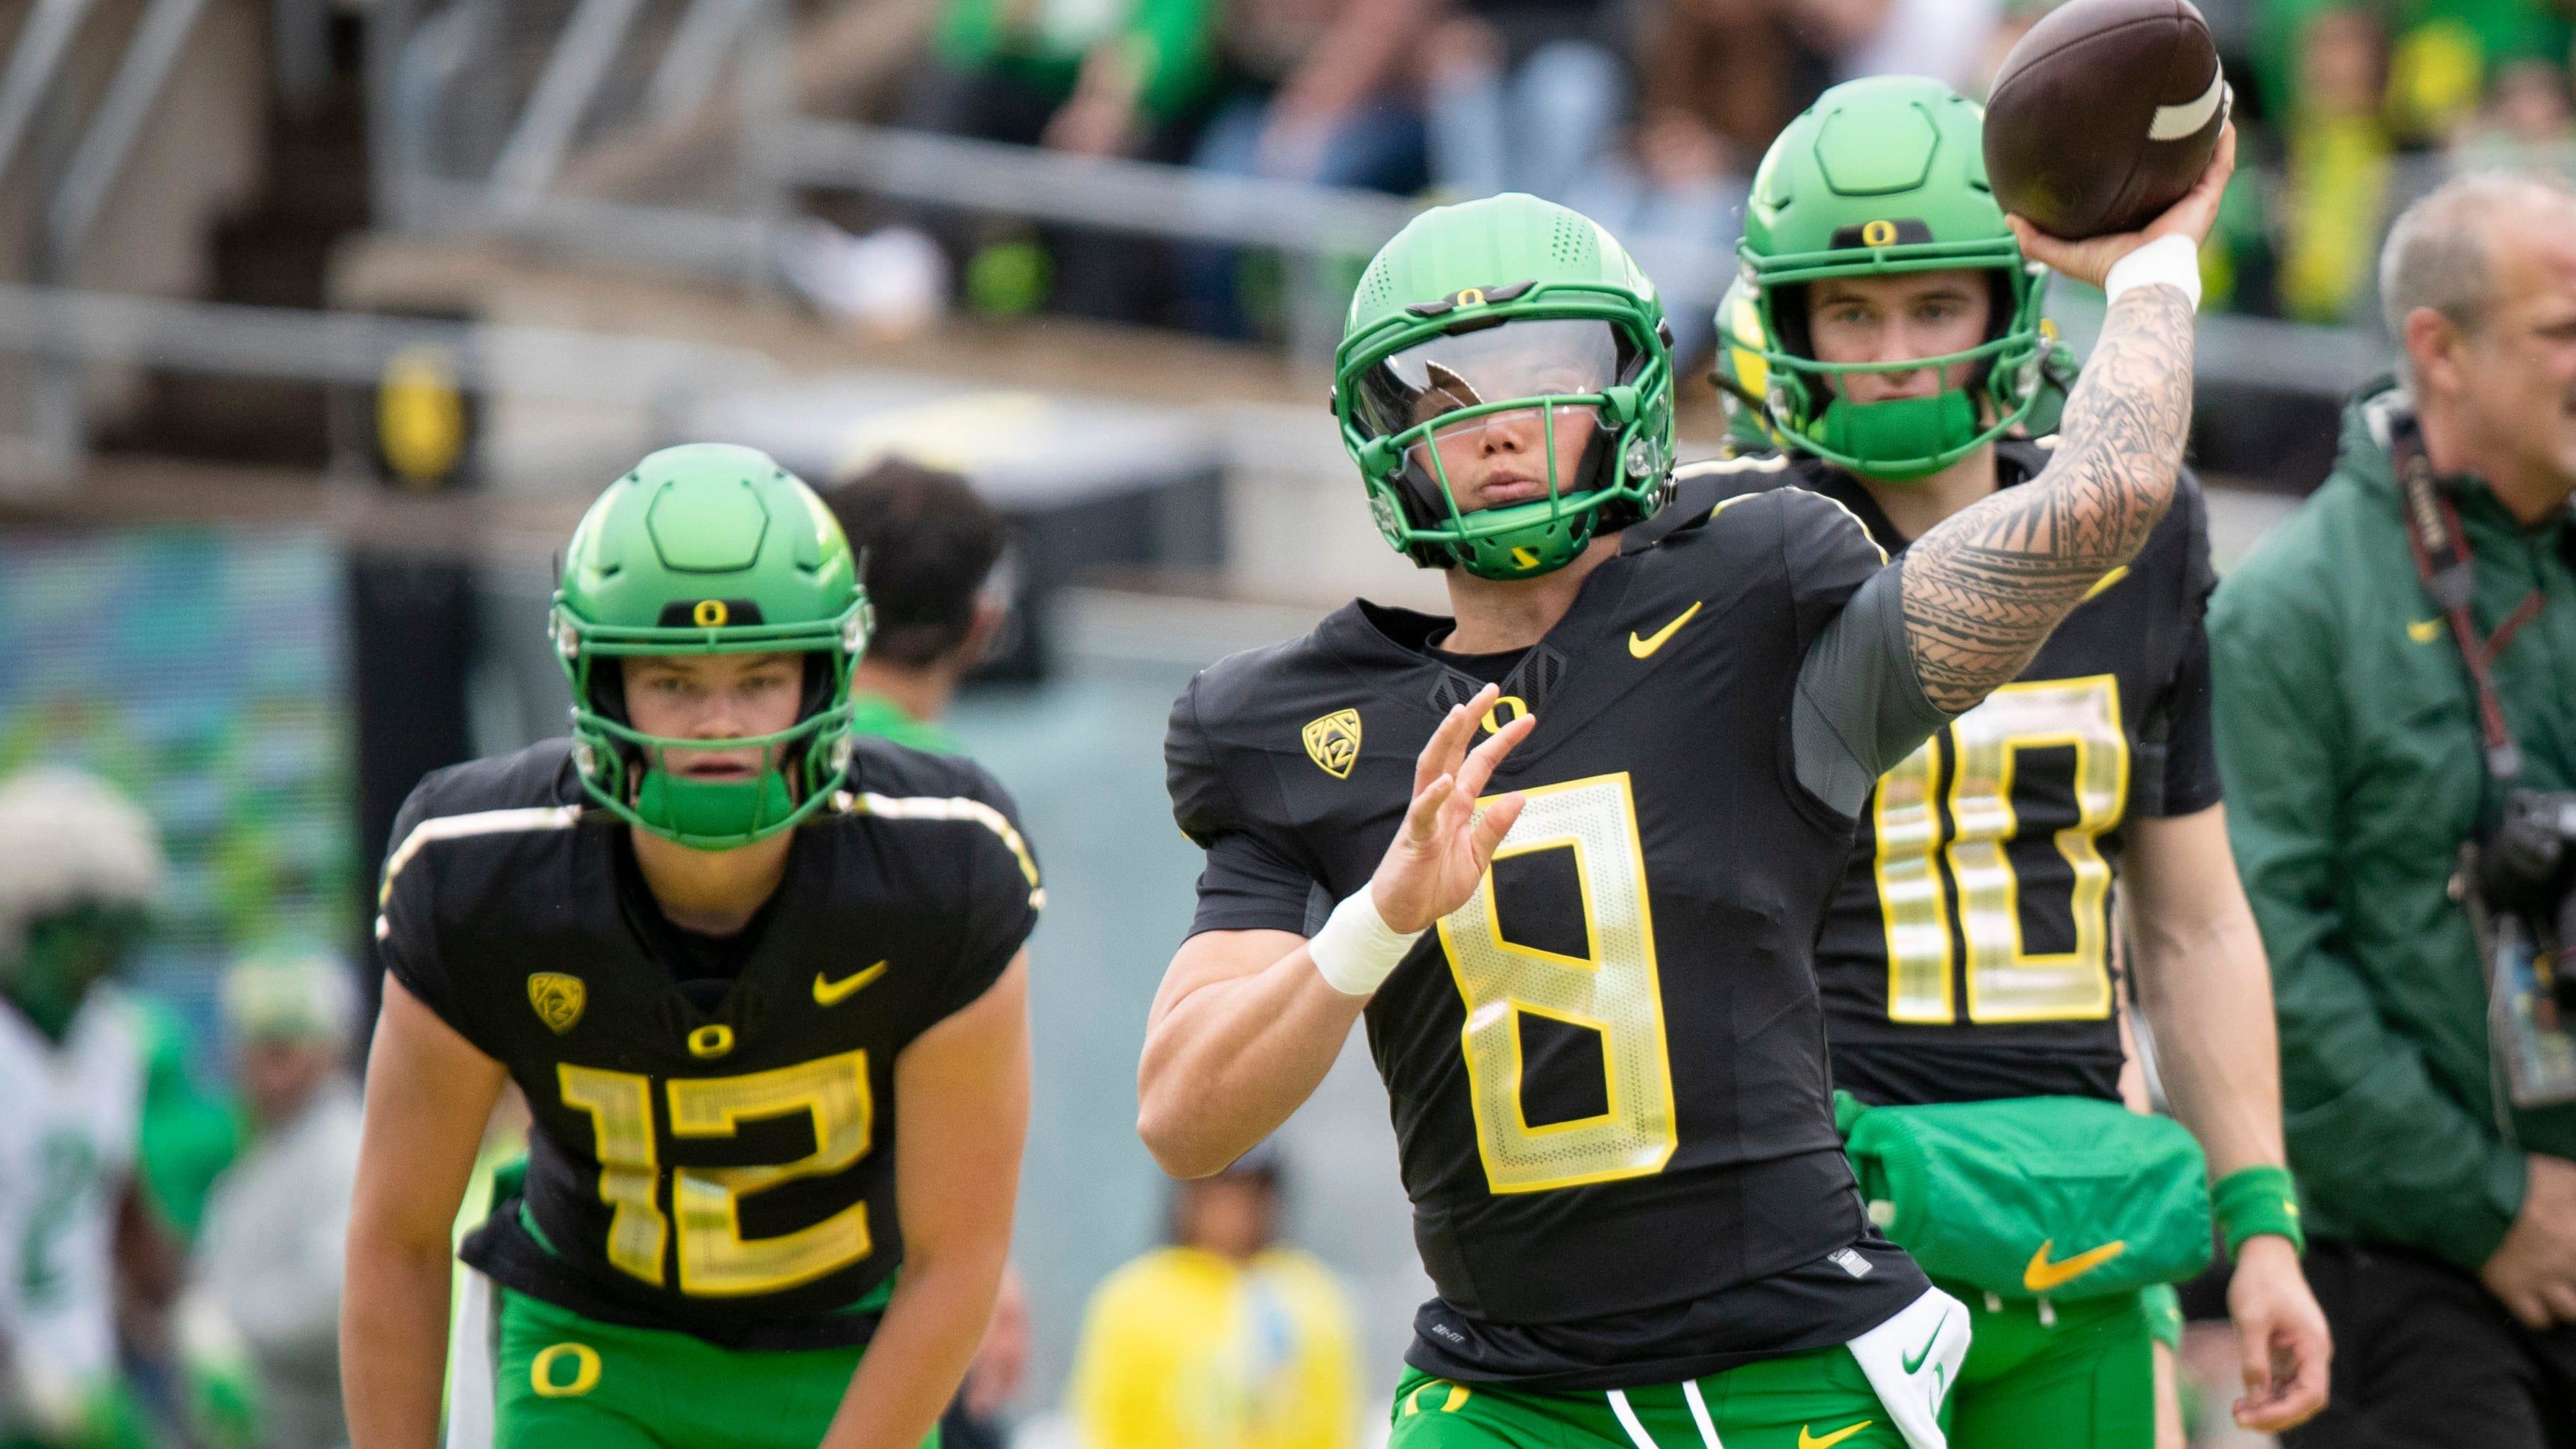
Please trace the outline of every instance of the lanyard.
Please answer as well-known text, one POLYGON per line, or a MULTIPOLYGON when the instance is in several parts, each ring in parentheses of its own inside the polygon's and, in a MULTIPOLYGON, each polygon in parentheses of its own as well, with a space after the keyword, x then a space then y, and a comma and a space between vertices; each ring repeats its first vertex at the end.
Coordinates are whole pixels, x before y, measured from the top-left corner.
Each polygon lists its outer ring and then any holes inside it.
POLYGON ((2450 631, 2475 688, 2487 772, 2497 783, 2510 786, 2521 773, 2521 759, 2492 679, 2492 662, 2517 632, 2539 614, 2544 601, 2536 586, 2492 634, 2481 640, 2476 631, 2471 611, 2474 587, 2473 555, 2453 503, 2439 492, 2417 425, 2410 419, 2400 419, 2392 437, 2392 456, 2404 497, 2402 507, 2413 557, 2426 592, 2447 617, 2450 631))

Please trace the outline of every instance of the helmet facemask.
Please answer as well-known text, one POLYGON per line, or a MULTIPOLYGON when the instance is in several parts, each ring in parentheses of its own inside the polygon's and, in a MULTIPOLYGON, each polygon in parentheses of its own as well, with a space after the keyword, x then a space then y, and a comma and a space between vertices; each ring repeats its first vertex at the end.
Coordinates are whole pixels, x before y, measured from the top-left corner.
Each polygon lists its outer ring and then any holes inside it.
POLYGON ((792 828, 822 807, 847 779, 851 760, 849 691, 851 670, 865 653, 870 613, 863 593, 840 619, 785 626, 738 625, 625 628, 586 625, 560 604, 554 613, 558 653, 572 688, 576 760, 591 798, 637 828, 704 851, 737 848, 792 828), (630 723, 624 697, 624 661, 645 656, 793 653, 801 659, 799 716, 791 727, 764 734, 713 739, 649 734, 630 723), (672 753, 761 750, 763 764, 750 779, 703 779, 672 767, 672 753))
POLYGON ((1786 445, 1872 480, 1902 483, 1929 477, 2026 424, 2072 368, 2042 320, 2046 271, 2025 258, 1984 174, 1982 111, 1935 79, 1882 74, 1833 86, 1781 131, 1757 169, 1738 252, 1758 320, 1765 412, 1786 445), (1805 289, 1822 281, 1976 270, 1989 280, 1989 325, 1982 343, 1953 352, 1888 363, 1824 364, 1810 344, 1805 289), (1860 374, 1935 369, 1941 384, 1932 397, 1851 403, 1842 384, 1860 374))
POLYGON ((1361 464, 1374 515, 1388 543, 1429 567, 1462 567, 1478 577, 1506 580, 1533 578, 1569 563, 1603 530, 1621 528, 1653 511, 1666 487, 1669 361, 1659 337, 1640 323, 1634 298, 1605 287, 1560 283, 1498 289, 1493 311, 1477 316, 1487 299, 1423 308, 1362 351, 1347 350, 1336 400, 1349 447, 1361 464), (1515 495, 1499 503, 1480 503, 1499 489, 1515 495))
POLYGON ((1760 285, 1756 304, 1766 338, 1766 412, 1791 445, 1861 476, 1888 482, 1918 482, 2003 436, 2030 416, 2047 376, 2043 363, 2054 337, 2039 315, 2045 297, 2034 269, 2018 262, 1977 267, 1987 281, 1989 311, 1985 341, 1964 350, 1887 362, 1829 363, 1816 359, 1807 314, 1809 287, 1829 277, 1969 269, 1976 264, 1931 257, 1921 261, 1808 267, 1799 279, 1760 285), (1844 380, 1856 374, 1931 371, 1941 380, 1931 396, 1861 403, 1850 400, 1844 380), (1967 368, 1965 379, 1954 385, 1949 374, 1967 368))

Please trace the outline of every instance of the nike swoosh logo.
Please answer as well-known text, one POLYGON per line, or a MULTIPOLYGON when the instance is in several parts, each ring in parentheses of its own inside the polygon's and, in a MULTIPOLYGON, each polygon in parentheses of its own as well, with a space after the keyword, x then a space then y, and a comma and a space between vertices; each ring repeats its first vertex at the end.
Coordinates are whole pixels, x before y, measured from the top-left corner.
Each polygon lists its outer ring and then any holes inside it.
POLYGON ((1799 1449, 1829 1449, 1870 1426, 1875 1420, 1864 1420, 1820 1437, 1813 1436, 1809 1426, 1802 1425, 1798 1441, 1799 1449))
POLYGON ((1701 610, 1702 602, 1696 601, 1689 608, 1671 622, 1649 636, 1641 637, 1632 631, 1628 641, 1628 648, 1632 657, 1643 660, 1654 654, 1680 629, 1701 610))
POLYGON ((2079 603, 2088 601, 2104 592, 2128 576, 2130 570, 2128 565, 2120 565, 2108 572, 2086 591, 2079 603))
POLYGON ((828 981, 819 971, 814 979, 812 994, 816 1004, 828 1007, 835 1005, 874 981, 886 972, 890 961, 882 960, 837 982, 828 981))
POLYGON ((2437 640, 2443 632, 2444 622, 2438 618, 2409 622, 2406 627, 2407 634, 2415 643, 2431 643, 2437 640))
POLYGON ((1937 1325, 1918 1353, 1903 1356, 1903 1372, 1910 1377, 1919 1371, 1925 1360, 1929 1357, 1938 1341, 1941 1331, 1946 1325, 1946 1310, 1937 1325))
POLYGON ((2047 1293, 2114 1259, 2125 1251, 2125 1241, 2115 1240, 2056 1263, 2048 1262, 2053 1240, 2044 1240, 2026 1267, 2023 1277, 2024 1288, 2036 1294, 2047 1293))

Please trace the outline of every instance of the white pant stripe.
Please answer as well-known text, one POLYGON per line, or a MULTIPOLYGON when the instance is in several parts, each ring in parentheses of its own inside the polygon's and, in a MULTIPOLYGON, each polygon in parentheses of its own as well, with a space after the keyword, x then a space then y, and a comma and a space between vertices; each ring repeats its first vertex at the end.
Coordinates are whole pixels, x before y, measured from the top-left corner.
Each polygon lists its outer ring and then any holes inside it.
POLYGON ((1623 1390, 1608 1390, 1607 1398, 1617 1419, 1637 1449, 1659 1449, 1647 1433, 1623 1390))
POLYGON ((1704 1398, 1696 1380, 1685 1380, 1683 1384, 1684 1395, 1706 1449, 1723 1449, 1704 1398))

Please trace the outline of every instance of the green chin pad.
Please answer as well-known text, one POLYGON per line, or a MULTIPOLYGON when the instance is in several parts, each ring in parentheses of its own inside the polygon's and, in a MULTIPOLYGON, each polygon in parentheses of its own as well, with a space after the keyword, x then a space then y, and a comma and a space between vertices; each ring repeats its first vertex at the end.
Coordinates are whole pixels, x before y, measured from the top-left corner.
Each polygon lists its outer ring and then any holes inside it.
POLYGON ((1868 477, 1885 481, 1914 481, 1938 472, 1952 454, 1973 444, 1981 430, 1972 396, 1963 390, 1945 389, 1931 396, 1855 404, 1837 395, 1810 429, 1810 437, 1829 451, 1860 462, 1868 477))
POLYGON ((1535 578, 1562 567, 1582 551, 1593 535, 1599 509, 1608 499, 1600 495, 1587 495, 1560 505, 1542 499, 1467 516, 1470 520, 1493 528, 1449 545, 1450 553, 1467 572, 1479 578, 1507 581, 1535 578))
POLYGON ((786 823, 796 811, 784 774, 775 769, 764 769, 755 780, 702 780, 676 775, 662 768, 648 768, 642 775, 632 810, 643 827, 698 849, 724 849, 741 845, 786 823))

